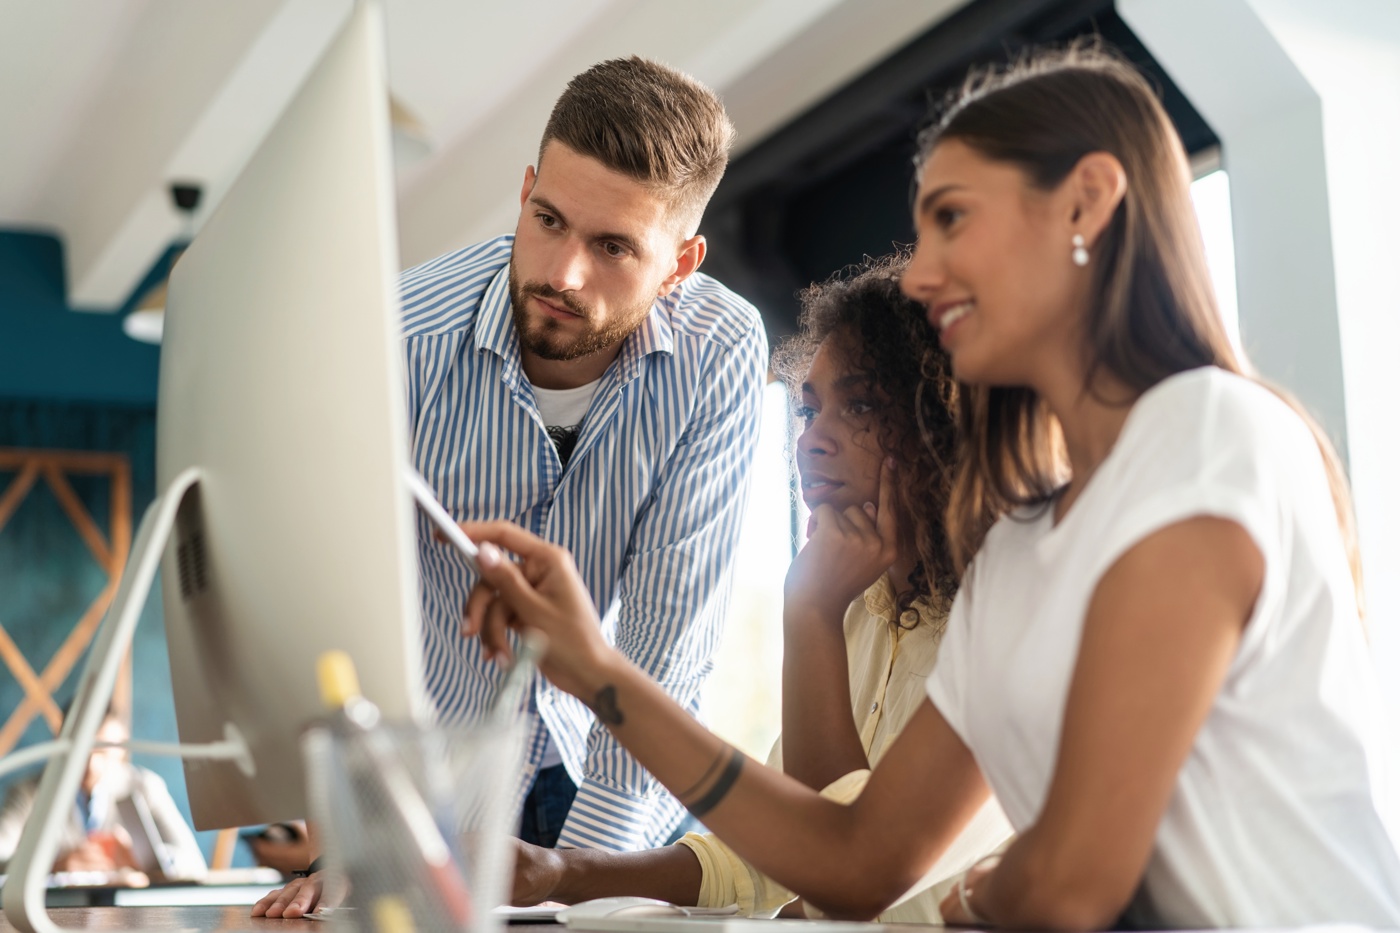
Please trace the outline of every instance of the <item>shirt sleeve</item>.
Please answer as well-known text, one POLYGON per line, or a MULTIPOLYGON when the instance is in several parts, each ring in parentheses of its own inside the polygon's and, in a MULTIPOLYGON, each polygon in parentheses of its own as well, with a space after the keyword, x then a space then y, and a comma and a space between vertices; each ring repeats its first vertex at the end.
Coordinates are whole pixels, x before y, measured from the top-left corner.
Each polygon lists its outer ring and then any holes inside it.
MULTIPOLYGON (((1144 401, 1152 404, 1132 426, 1133 434, 1115 471, 1119 490, 1092 566, 1085 567, 1090 579, 1097 581, 1127 552, 1157 531, 1196 517, 1213 517, 1236 523, 1252 538, 1265 563, 1265 581, 1253 618, 1266 620, 1288 574, 1283 541, 1290 523, 1288 502, 1334 514, 1319 448, 1305 424, 1287 404, 1265 387, 1223 372, 1189 373, 1144 401)), ((1336 528, 1334 518, 1322 521, 1322 527, 1336 528)), ((1251 639, 1261 627, 1251 622, 1251 639)))
MULTIPOLYGON (((728 606, 732 566, 758 436, 768 354, 762 328, 756 323, 736 344, 716 348, 716 358, 702 378, 705 389, 688 426, 659 479, 651 500, 634 524, 630 560, 620 580, 614 642, 619 651, 662 686, 681 705, 695 714, 703 678, 709 672, 728 606)), ((633 850, 662 843, 682 818, 681 807, 596 720, 589 731, 583 779, 559 839, 559 846, 633 850)))

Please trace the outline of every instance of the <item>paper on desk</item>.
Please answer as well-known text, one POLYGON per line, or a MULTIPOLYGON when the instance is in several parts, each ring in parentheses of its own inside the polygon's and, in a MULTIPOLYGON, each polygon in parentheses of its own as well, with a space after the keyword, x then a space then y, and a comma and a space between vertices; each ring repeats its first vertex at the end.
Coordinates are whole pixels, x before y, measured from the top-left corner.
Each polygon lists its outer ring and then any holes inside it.
POLYGON ((518 924, 561 923, 559 915, 564 908, 556 904, 546 904, 529 907, 521 907, 501 906, 494 909, 493 913, 496 917, 504 919, 507 923, 518 924))

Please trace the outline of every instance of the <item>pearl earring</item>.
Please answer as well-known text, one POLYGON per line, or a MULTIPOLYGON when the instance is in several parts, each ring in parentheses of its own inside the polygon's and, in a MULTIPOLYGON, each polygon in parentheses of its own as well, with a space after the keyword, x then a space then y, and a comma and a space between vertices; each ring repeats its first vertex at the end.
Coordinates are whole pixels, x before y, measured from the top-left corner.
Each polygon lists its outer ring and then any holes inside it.
POLYGON ((1072 255, 1072 260, 1075 265, 1081 267, 1087 266, 1090 258, 1085 243, 1084 237, 1080 234, 1076 233, 1072 239, 1073 248, 1072 255))

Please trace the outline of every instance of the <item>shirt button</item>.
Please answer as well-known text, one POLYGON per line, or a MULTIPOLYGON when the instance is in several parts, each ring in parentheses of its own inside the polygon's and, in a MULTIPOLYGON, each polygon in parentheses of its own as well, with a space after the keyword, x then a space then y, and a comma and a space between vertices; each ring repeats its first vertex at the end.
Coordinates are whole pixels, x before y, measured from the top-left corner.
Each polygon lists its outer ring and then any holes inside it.
POLYGON ((873 714, 877 711, 878 707, 878 701, 873 701, 870 708, 870 713, 873 714))

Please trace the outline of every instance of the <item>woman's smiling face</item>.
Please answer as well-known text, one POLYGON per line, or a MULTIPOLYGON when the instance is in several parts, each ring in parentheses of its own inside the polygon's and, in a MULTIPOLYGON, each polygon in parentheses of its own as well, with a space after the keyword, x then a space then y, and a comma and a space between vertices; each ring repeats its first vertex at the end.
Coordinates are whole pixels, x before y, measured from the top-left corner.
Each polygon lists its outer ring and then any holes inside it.
POLYGON ((838 346, 844 335, 838 333, 825 339, 814 354, 801 388, 801 404, 797 412, 804 426, 797 442, 796 457, 803 497, 810 509, 826 502, 839 510, 878 501, 880 467, 884 456, 876 436, 875 400, 866 381, 851 368, 838 346))
POLYGON ((1048 351, 1059 352, 1078 345, 1088 276, 1071 261, 1074 211, 1066 190, 1043 191, 1032 186, 1024 172, 1012 163, 990 160, 955 138, 938 144, 921 170, 915 213, 918 244, 902 281, 903 292, 926 307, 928 321, 951 356, 956 376, 964 382, 992 385, 1024 385, 1034 382, 1048 351))

